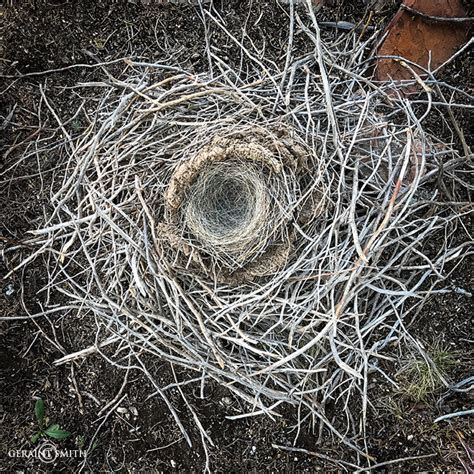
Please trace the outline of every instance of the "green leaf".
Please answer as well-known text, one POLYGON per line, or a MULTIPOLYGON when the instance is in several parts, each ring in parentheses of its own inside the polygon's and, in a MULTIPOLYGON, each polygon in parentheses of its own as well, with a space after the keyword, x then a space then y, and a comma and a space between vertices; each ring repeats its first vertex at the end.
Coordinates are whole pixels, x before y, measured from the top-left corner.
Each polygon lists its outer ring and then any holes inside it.
POLYGON ((42 428, 45 415, 45 408, 44 403, 42 399, 38 399, 35 404, 35 415, 38 422, 41 428, 42 428))
POLYGON ((35 444, 38 440, 43 434, 41 431, 37 433, 31 437, 31 443, 35 444))
POLYGON ((79 435, 78 437, 77 435, 76 442, 77 445, 80 449, 84 448, 84 447, 86 443, 86 436, 84 435, 79 435))
POLYGON ((61 440, 65 439, 69 437, 71 433, 67 431, 61 429, 59 425, 58 424, 54 424, 49 427, 45 430, 45 434, 50 437, 54 439, 61 440))

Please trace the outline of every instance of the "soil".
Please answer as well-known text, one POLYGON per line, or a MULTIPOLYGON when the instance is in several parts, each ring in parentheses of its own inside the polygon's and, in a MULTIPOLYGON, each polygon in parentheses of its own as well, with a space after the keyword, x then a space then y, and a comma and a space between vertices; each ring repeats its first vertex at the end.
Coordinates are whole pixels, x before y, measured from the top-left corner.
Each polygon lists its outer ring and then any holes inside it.
MULTIPOLYGON (((56 124, 44 106, 38 110, 41 85, 62 117, 72 117, 80 100, 66 87, 101 77, 100 68, 66 68, 77 63, 88 64, 131 56, 151 61, 160 57, 162 47, 174 52, 174 60, 190 70, 200 71, 206 68, 201 21, 194 7, 146 5, 141 2, 69 1, 59 0, 0 9, 2 20, 0 102, 1 153, 0 170, 0 248, 4 254, 0 262, 0 317, 13 318, 0 321, 0 471, 75 472, 81 467, 81 458, 59 458, 51 465, 13 455, 12 450, 31 450, 30 438, 37 430, 33 406, 38 396, 45 401, 48 419, 73 433, 60 444, 61 448, 75 450, 92 445, 86 471, 202 471, 206 461, 199 434, 179 392, 170 390, 170 397, 190 435, 193 447, 187 445, 163 401, 159 398, 145 376, 138 371, 128 373, 128 382, 116 411, 99 413, 120 392, 126 372, 110 366, 101 356, 93 355, 73 365, 52 365, 57 358, 92 344, 94 332, 91 320, 61 318, 13 319, 40 311, 46 295, 38 291, 49 281, 45 262, 38 261, 2 279, 30 249, 24 247, 11 251, 42 219, 48 207, 48 189, 57 156, 52 155, 41 164, 34 159, 18 161, 38 133, 48 141, 56 124), (56 73, 40 73, 46 70, 63 69, 56 73), (39 115, 44 128, 38 132, 39 115)), ((296 414, 287 410, 281 418, 257 417, 232 422, 225 417, 239 413, 239 402, 224 387, 208 382, 201 394, 199 384, 185 386, 185 394, 214 443, 209 450, 211 469, 216 472, 272 471, 277 472, 338 471, 335 462, 312 455, 275 449, 271 445, 296 446, 338 460, 357 463, 355 456, 334 439, 307 430, 297 434, 292 428, 296 414)), ((443 414, 470 408, 469 393, 438 391, 422 403, 401 397, 386 381, 374 375, 369 382, 375 404, 367 424, 368 449, 379 463, 410 457, 418 458, 388 465, 392 471, 461 471, 470 461, 463 444, 472 439, 472 428, 466 416, 435 424, 434 419, 443 414)), ((453 352, 457 362, 445 376, 451 381, 460 381, 470 375, 473 302, 473 281, 472 260, 466 258, 460 267, 453 266, 444 286, 452 291, 431 297, 411 324, 412 335, 428 345, 439 341, 453 352)), ((284 9, 271 1, 229 0, 215 3, 236 35, 244 23, 256 45, 266 46, 266 54, 279 60, 284 56, 287 16, 284 9)), ((324 8, 317 13, 324 20, 360 21, 369 19, 370 1, 341 2, 334 8, 324 8)), ((370 25, 386 25, 397 8, 397 1, 374 2, 370 25)), ((168 364, 152 359, 148 363, 163 385, 175 382, 168 364)), ((469 52, 459 57, 446 72, 447 77, 454 71, 463 82, 469 75, 469 52)), ((228 57, 237 64, 241 58, 233 46, 222 41, 228 57)), ((387 362, 387 370, 395 379, 402 362, 387 362)), ((470 124, 467 114, 460 117, 461 127, 470 124)), ((190 375, 177 370, 176 377, 180 380, 190 375)), ((472 147, 472 140, 466 129, 466 138, 472 147)))

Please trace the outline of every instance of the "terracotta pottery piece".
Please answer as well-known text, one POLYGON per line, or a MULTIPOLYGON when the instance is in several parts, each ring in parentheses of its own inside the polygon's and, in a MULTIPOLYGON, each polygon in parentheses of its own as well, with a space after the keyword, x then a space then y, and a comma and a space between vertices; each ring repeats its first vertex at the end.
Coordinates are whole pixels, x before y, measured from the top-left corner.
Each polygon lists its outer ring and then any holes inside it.
MULTIPOLYGON (((404 0, 403 4, 386 29, 387 35, 377 52, 378 56, 401 56, 429 70, 434 70, 452 56, 468 39, 469 27, 473 23, 459 19, 465 17, 466 13, 460 0, 404 0)), ((379 59, 376 68, 376 80, 401 80, 414 78, 412 72, 397 61, 390 59, 379 59)), ((416 73, 423 77, 423 71, 419 68, 413 67, 416 73)))

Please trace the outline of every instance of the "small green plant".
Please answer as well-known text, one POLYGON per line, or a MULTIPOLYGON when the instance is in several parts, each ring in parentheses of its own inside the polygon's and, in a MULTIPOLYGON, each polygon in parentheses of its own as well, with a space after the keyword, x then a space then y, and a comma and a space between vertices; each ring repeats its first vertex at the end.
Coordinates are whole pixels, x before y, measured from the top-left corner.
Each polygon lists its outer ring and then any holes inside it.
POLYGON ((404 420, 406 413, 403 406, 402 400, 398 397, 394 397, 393 395, 388 395, 390 396, 385 396, 378 399, 377 403, 377 407, 389 413, 399 420, 404 420))
POLYGON ((35 404, 35 416, 39 426, 39 431, 31 437, 31 441, 34 445, 38 440, 38 439, 45 436, 58 440, 63 440, 69 437, 70 435, 69 431, 62 430, 58 424, 49 424, 49 421, 45 414, 45 405, 43 399, 38 399, 35 404))
POLYGON ((455 364, 455 358, 453 353, 438 345, 434 345, 429 353, 431 364, 423 359, 412 359, 399 371, 399 378, 401 389, 400 391, 403 396, 416 402, 427 402, 430 396, 440 388, 443 384, 442 379, 455 364))
POLYGON ((76 445, 81 449, 83 449, 85 447, 86 441, 86 436, 84 435, 78 435, 76 438, 76 445))

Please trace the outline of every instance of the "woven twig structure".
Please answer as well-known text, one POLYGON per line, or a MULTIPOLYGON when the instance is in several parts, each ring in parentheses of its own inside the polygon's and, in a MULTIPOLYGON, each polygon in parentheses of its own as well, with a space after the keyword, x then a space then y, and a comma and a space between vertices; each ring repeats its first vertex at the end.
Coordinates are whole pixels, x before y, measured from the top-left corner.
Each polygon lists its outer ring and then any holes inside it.
MULTIPOLYGON (((246 77, 240 76, 209 53, 210 71, 196 75, 168 65, 128 61, 120 79, 108 74, 84 132, 67 140, 51 201, 53 211, 42 228, 34 231, 35 256, 46 255, 51 273, 48 289, 64 293, 68 304, 50 309, 94 318, 97 328, 95 347, 62 359, 60 363, 96 350, 118 367, 138 367, 146 373, 169 407, 188 441, 186 430, 143 358, 144 354, 190 369, 202 383, 213 378, 247 403, 248 411, 232 416, 278 415, 280 405, 299 407, 298 424, 318 420, 345 443, 365 456, 355 439, 363 433, 369 399, 368 378, 371 372, 385 373, 380 363, 390 343, 411 339, 404 326, 408 316, 413 315, 447 265, 462 254, 463 248, 452 244, 452 237, 471 208, 443 204, 434 182, 441 179, 447 186, 466 187, 460 169, 466 165, 466 157, 424 130, 424 121, 433 107, 431 87, 437 82, 432 76, 416 109, 390 84, 379 85, 367 78, 370 64, 364 56, 375 38, 361 42, 355 33, 324 44, 314 14, 301 19, 293 10, 285 65, 279 66, 239 44, 248 63, 246 77), (302 55, 293 48, 294 21, 315 48, 302 55), (424 245, 434 235, 444 235, 435 248, 424 245), (326 407, 335 407, 330 418, 326 407)), ((205 20, 227 32, 210 9, 205 20)))

